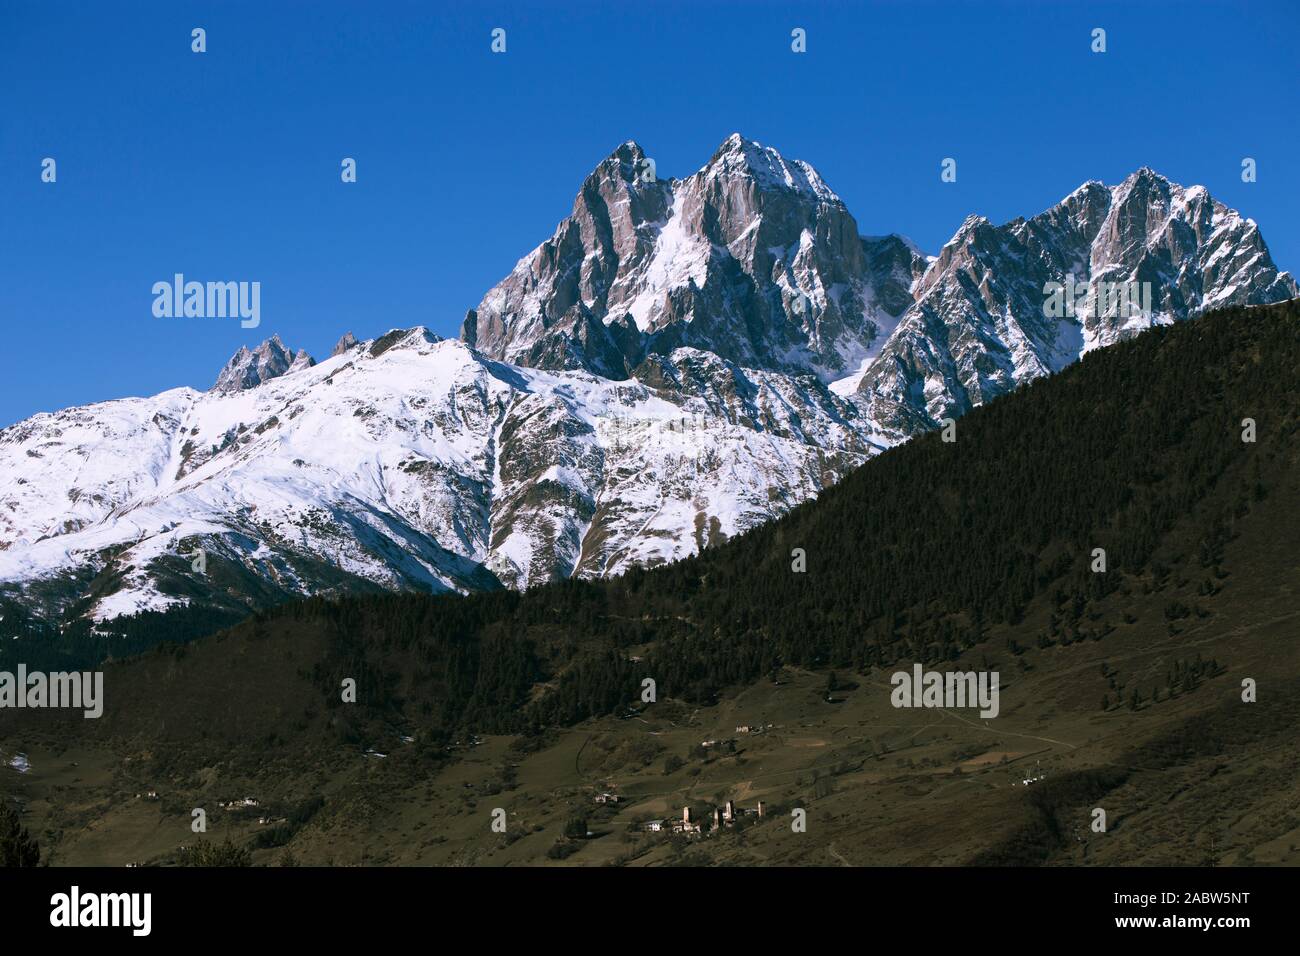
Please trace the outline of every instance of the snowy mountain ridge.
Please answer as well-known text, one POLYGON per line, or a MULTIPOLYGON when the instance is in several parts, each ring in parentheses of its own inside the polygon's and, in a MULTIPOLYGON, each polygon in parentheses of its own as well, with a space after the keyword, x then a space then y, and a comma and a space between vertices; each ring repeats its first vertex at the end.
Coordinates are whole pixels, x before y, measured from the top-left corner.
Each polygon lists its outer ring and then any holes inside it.
POLYGON ((304 363, 241 391, 187 389, 42 415, 0 432, 0 464, 7 475, 0 529, 0 595, 46 617, 76 611, 99 619, 196 600, 228 607, 294 595, 378 587, 435 590, 524 587, 557 577, 616 573, 628 566, 674 560, 761 522, 817 492, 883 446, 871 443, 852 406, 816 382, 739 368, 709 354, 683 348, 646 369, 644 381, 613 381, 582 372, 555 373, 494 363, 460 343, 413 328, 355 345, 316 366, 304 363), (201 549, 208 567, 198 574, 190 564, 201 549))

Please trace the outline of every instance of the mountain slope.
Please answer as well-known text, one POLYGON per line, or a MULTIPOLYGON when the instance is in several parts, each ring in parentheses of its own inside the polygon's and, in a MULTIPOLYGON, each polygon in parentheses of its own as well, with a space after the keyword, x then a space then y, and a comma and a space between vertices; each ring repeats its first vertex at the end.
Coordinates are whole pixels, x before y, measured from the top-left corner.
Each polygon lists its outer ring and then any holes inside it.
POLYGON ((738 368, 714 356, 682 349, 645 365, 642 382, 615 382, 579 372, 557 374, 496 364, 461 344, 416 329, 352 345, 320 364, 287 362, 289 354, 275 339, 254 353, 240 351, 209 394, 185 390, 40 417, 0 432, 0 457, 10 478, 0 560, 0 594, 52 617, 84 613, 97 619, 195 601, 220 607, 261 606, 289 596, 349 589, 471 590, 531 584, 557 577, 613 574, 632 564, 672 560, 746 529, 817 493, 876 450, 854 408, 816 382, 738 368), (208 567, 195 574, 189 564, 201 548, 208 567))

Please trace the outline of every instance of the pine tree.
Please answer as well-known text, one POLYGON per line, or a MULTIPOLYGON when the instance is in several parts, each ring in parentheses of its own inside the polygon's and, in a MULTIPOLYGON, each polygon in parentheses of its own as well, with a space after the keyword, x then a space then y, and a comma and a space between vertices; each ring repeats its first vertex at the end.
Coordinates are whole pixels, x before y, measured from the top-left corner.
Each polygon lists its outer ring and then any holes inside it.
POLYGON ((40 856, 38 844, 21 825, 18 815, 9 805, 3 803, 0 807, 0 867, 36 867, 39 863, 40 856))
POLYGON ((222 844, 217 844, 211 841, 201 840, 194 846, 186 850, 183 856, 184 865, 198 867, 246 867, 252 865, 250 852, 245 848, 236 846, 228 836, 222 844))

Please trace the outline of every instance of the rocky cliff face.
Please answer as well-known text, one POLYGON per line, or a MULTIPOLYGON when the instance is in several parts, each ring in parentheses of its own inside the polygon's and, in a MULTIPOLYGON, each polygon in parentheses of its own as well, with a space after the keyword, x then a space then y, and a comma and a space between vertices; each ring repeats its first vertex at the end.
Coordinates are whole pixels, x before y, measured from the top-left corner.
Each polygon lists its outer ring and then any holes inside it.
POLYGON ((850 369, 889 331, 911 299, 908 289, 925 260, 897 236, 864 241, 850 212, 809 164, 783 159, 775 150, 732 135, 700 171, 683 180, 654 178, 645 152, 636 143, 625 143, 588 177, 568 217, 551 238, 523 259, 466 317, 462 338, 488 356, 518 364, 549 369, 582 368, 604 376, 626 378, 648 355, 665 355, 682 346, 704 350, 747 367, 786 372, 813 372, 829 378, 850 369))
POLYGON ((1217 306, 1276 302, 1298 295, 1294 279, 1276 268, 1254 222, 1212 199, 1203 187, 1182 188, 1144 167, 1114 188, 1090 181, 1041 215, 996 226, 981 217, 969 217, 927 270, 915 289, 915 301, 860 381, 856 396, 867 416, 898 438, 917 433, 1036 377, 1055 372, 1092 349, 1103 347, 1155 325, 1188 319, 1217 306), (1074 304, 1069 315, 1056 307, 1065 296, 1074 304))
POLYGON ((1275 267, 1254 223, 1211 198, 1203 187, 1182 188, 1144 167, 1114 188, 1090 181, 1043 214, 998 226, 972 215, 936 257, 928 258, 900 236, 861 238, 850 212, 812 167, 733 134, 701 170, 684 179, 657 179, 641 146, 627 142, 594 170, 555 235, 531 253, 466 316, 463 340, 494 358, 532 367, 587 370, 616 380, 634 376, 644 359, 685 346, 709 352, 747 367, 791 374, 812 373, 854 398, 866 416, 897 441, 1041 375, 1053 373, 1087 352, 1157 324, 1189 318, 1218 305, 1275 302, 1298 294, 1293 278, 1275 267), (1051 308, 1053 284, 1069 302, 1068 315, 1051 308))
POLYGON ((222 370, 213 388, 214 393, 227 394, 251 388, 291 371, 311 366, 315 362, 305 351, 299 350, 296 354, 289 351, 276 335, 262 343, 257 349, 251 351, 245 347, 241 347, 222 370))

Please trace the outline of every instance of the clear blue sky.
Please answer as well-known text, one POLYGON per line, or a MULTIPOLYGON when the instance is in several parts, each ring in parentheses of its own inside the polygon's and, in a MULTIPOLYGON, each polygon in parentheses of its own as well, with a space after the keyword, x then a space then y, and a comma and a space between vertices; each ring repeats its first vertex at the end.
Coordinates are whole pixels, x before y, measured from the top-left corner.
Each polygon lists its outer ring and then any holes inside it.
POLYGON ((690 174, 733 130, 815 164, 867 233, 903 232, 934 253, 970 212, 999 221, 1040 212, 1089 178, 1112 183, 1145 164, 1184 184, 1204 183, 1216 197, 1256 219, 1281 268, 1300 270, 1296 42, 1300 28, 1296 2, 838 4, 674 2, 472 4, 360 2, 60 3, 0 0, 0 426, 42 410, 189 385, 206 389, 232 351, 274 333, 321 358, 347 329, 363 338, 419 323, 454 336, 466 311, 567 213, 583 177, 621 141, 637 139, 666 176, 690 174), (150 287, 178 272, 199 280, 261 281, 262 327, 244 331, 236 320, 154 319, 150 287), (357 159, 359 183, 340 183, 340 160, 357 159), (958 159, 958 183, 940 183, 940 160, 958 159), (1108 53, 1090 53, 1091 28, 1107 29, 1108 53), (807 29, 808 54, 790 52, 790 30, 807 29), (507 54, 490 53, 490 30, 507 29, 507 54), (1243 156, 1258 160, 1258 183, 1239 180, 1243 156), (40 162, 57 159, 58 183, 40 183, 40 162), (207 53, 190 52, 190 30, 207 29, 207 53))

